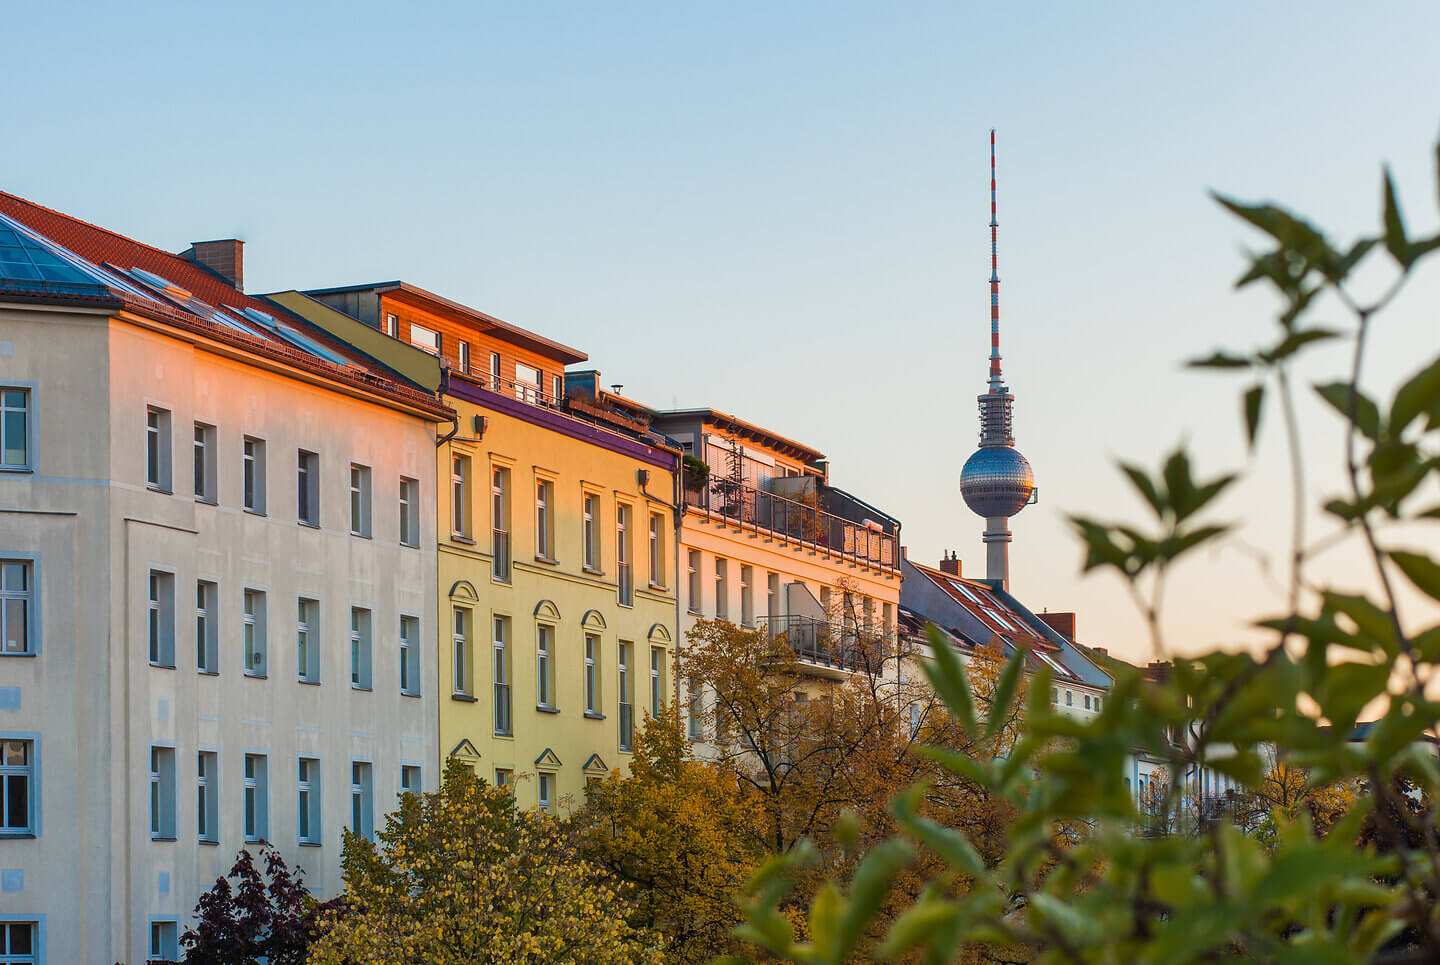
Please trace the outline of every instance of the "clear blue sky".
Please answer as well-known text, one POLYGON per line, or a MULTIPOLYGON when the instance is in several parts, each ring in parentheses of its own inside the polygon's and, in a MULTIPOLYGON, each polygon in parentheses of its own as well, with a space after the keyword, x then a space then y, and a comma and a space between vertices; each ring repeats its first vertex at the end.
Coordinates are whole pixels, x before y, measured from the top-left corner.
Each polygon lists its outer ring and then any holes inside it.
MULTIPOLYGON (((3 29, 9 92, 0 105, 0 188, 176 251, 195 239, 236 235, 247 241, 247 288, 257 291, 403 278, 587 350, 608 381, 653 404, 714 405, 813 444, 832 457, 832 481, 901 517, 912 556, 929 562, 957 548, 969 573, 982 571, 981 523, 963 508, 955 481, 976 437, 975 396, 983 389, 988 323, 988 128, 999 128, 1003 346, 1021 447, 1035 467, 1042 501, 1015 519, 1014 587, 1033 608, 1077 609, 1082 640, 1143 657, 1141 628, 1113 577, 1081 579, 1064 512, 1135 513, 1110 464, 1115 456, 1153 464, 1176 441, 1188 438, 1204 471, 1248 466, 1252 477, 1219 508, 1246 523, 1238 538, 1186 569, 1170 610, 1172 638, 1186 647, 1241 640, 1244 620, 1275 604, 1251 551, 1285 538, 1284 465, 1278 448, 1247 464, 1234 399, 1244 384, 1180 372, 1176 361, 1220 345, 1251 346, 1270 336, 1270 301, 1229 290, 1250 237, 1206 200, 1206 187, 1285 200, 1345 237, 1376 224, 1380 160, 1393 163, 1415 228, 1437 226, 1432 146, 1440 130, 1440 4, 1184 4, 661 3, 643 4, 75 4, 50 1, 7 8, 3 29)), ((1403 368, 1435 352, 1437 285, 1429 283, 1400 302, 1378 338, 1372 384, 1388 387, 1403 368)), ((1308 401, 1303 416, 1317 489, 1337 487, 1335 425, 1308 401)), ((1360 582, 1360 557, 1343 548, 1328 556, 1323 578, 1360 582)))

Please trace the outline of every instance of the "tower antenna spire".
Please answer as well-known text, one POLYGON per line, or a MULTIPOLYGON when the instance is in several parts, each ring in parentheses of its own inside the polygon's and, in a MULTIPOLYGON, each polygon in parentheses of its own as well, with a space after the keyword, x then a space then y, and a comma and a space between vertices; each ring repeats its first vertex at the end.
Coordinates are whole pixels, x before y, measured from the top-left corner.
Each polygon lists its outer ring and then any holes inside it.
POLYGON ((1001 356, 999 350, 999 299, 997 193, 995 150, 995 128, 990 131, 990 164, 991 168, 990 191, 991 219, 989 223, 990 232, 992 273, 990 279, 991 323, 991 347, 989 369, 989 391, 996 393, 1004 391, 1001 373, 1001 356))

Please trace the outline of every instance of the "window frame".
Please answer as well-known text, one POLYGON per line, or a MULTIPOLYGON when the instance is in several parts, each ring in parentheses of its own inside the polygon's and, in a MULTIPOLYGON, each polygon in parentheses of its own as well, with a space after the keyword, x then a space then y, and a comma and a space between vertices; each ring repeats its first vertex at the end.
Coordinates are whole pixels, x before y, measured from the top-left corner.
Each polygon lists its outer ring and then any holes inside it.
POLYGON ((536 625, 536 653, 537 709, 551 711, 556 709, 555 678, 555 658, 554 645, 556 637, 555 626, 542 623, 536 625))
POLYGON ((242 663, 245 675, 262 679, 268 677, 267 591, 253 587, 243 587, 242 592, 242 663))
POLYGON ((497 615, 492 618, 492 672, 494 704, 493 722, 495 735, 513 738, 514 733, 512 692, 513 686, 510 662, 510 622, 508 617, 497 615))
POLYGON ((297 448, 297 503, 296 516, 298 524, 313 528, 320 528, 321 515, 320 458, 317 452, 297 448))
POLYGON ((19 657, 33 656, 39 653, 41 608, 40 603, 40 569, 38 556, 34 554, 6 553, 0 560, 0 656, 19 657), (12 604, 19 603, 21 632, 23 636, 23 648, 9 649, 12 604), (25 585, 23 589, 8 588, 9 567, 18 567, 25 585))
POLYGON ((555 488, 553 480, 541 477, 536 479, 535 510, 536 538, 536 557, 542 560, 551 561, 555 560, 555 536, 554 513, 555 507, 554 496, 555 488))
POLYGON ((268 753, 246 750, 243 755, 242 776, 242 838, 248 845, 269 841, 268 778, 268 753))
POLYGON ((420 514, 419 483, 417 479, 401 475, 399 482, 399 493, 398 497, 399 517, 398 541, 400 545, 415 548, 420 546, 420 514))
POLYGON ((451 468, 451 507, 452 537, 461 539, 468 542, 472 540, 472 510, 470 504, 471 490, 470 486, 472 463, 470 456, 458 453, 452 453, 451 468))
POLYGON ((492 581, 508 585, 511 583, 511 537, 510 518, 511 496, 511 473, 508 466, 491 465, 492 581))
POLYGON ((585 633, 583 646, 584 668, 584 714, 589 717, 600 717, 601 697, 600 665, 601 639, 599 634, 585 633))
POLYGON ((151 567, 147 574, 147 653, 149 666, 164 669, 175 669, 175 572, 151 567))
POLYGON ((470 374, 471 360, 471 346, 469 342, 464 340, 459 340, 457 349, 458 365, 460 372, 466 374, 470 374))
POLYGON ((179 927, 178 920, 171 918, 152 918, 148 921, 150 926, 149 951, 149 961, 157 963, 177 963, 181 961, 179 947, 179 927))
POLYGON ((697 615, 703 613, 703 592, 700 571, 703 560, 700 550, 690 549, 688 553, 687 561, 688 571, 688 588, 687 612, 697 615))
POLYGON ((296 775, 297 831, 297 843, 302 846, 320 846, 323 842, 323 764, 319 757, 297 755, 296 775))
POLYGON ((38 838, 41 833, 40 821, 41 759, 39 734, 32 733, 0 732, 0 838, 38 838), (12 778, 24 778, 25 810, 25 824, 8 825, 11 810, 9 797, 12 787, 12 778), (23 763, 17 764, 8 763, 7 745, 20 745, 23 749, 23 763))
POLYGON ((0 385, 0 472, 31 472, 34 467, 33 399, 35 394, 33 386, 10 384, 0 385), (22 461, 18 463, 6 462, 6 441, 12 421, 9 416, 16 411, 20 413, 22 444, 22 461), (8 396, 12 393, 20 393, 22 400, 20 407, 13 406, 8 396))
POLYGON ((421 621, 420 616, 402 612, 399 616, 397 643, 400 658, 399 689, 403 696, 420 697, 423 692, 421 673, 422 654, 421 621))
POLYGON ((242 441, 242 507, 245 512, 257 515, 266 515, 266 478, 265 441, 257 437, 246 435, 242 441))
POLYGON ((150 822, 150 841, 176 841, 177 813, 176 763, 176 747, 172 744, 151 744, 150 749, 150 768, 149 772, 150 796, 149 818, 150 822))
POLYGON ((617 701, 619 709, 619 748, 623 751, 630 751, 633 747, 634 738, 633 727, 633 696, 630 692, 633 685, 630 680, 630 663, 633 644, 628 641, 618 641, 617 646, 617 701))
POLYGON ((452 606, 452 694, 474 700, 473 681, 473 667, 474 655, 472 646, 474 618, 473 609, 469 607, 452 606))
POLYGON ((350 466, 350 535, 368 539, 372 538, 373 513, 372 508, 372 472, 370 467, 352 462, 350 466))
POLYGON ((546 771, 538 771, 537 776, 537 810, 546 814, 551 813, 553 805, 555 773, 546 771))
POLYGON ((598 526, 600 521, 598 512, 599 495, 589 492, 582 492, 582 542, 583 554, 582 565, 585 570, 594 573, 602 572, 598 566, 599 552, 598 526))
POLYGON ((411 321, 409 325, 409 344, 414 347, 438 357, 442 355, 443 341, 443 336, 441 332, 411 321), (417 331, 431 337, 433 341, 422 338, 417 340, 417 331))
POLYGON ((172 415, 170 410, 157 405, 147 405, 146 456, 146 485, 149 490, 167 494, 173 494, 172 450, 173 446, 172 415))
POLYGON ((399 336, 399 322, 398 315, 391 313, 386 313, 385 320, 385 333, 389 336, 398 340, 399 336))
POLYGON ((204 844, 219 844, 219 800, 221 792, 218 749, 207 747, 197 748, 196 757, 197 819, 196 830, 198 842, 204 844))
POLYGON ((374 761, 362 759, 351 759, 351 830, 367 840, 374 840, 374 761))
POLYGON ((423 773, 423 765, 417 762, 409 761, 401 761, 400 796, 409 793, 419 796, 424 794, 423 773), (413 772, 416 778, 413 789, 407 779, 408 775, 413 772))
POLYGON ((664 552, 663 519, 661 513, 651 512, 649 516, 649 530, 648 539, 650 563, 650 587, 663 590, 666 586, 664 575, 664 552))
POLYGON ((617 577, 616 584, 618 605, 624 607, 634 607, 634 584, 632 563, 630 518, 632 506, 624 502, 617 502, 615 508, 616 558, 617 577))
POLYGON ((218 501, 218 478, 217 471, 218 430, 214 425, 196 421, 194 425, 194 438, 193 442, 195 478, 194 485, 195 501, 210 505, 216 505, 218 501))
POLYGON ((197 578, 195 611, 196 621, 196 673, 213 676, 220 674, 219 651, 219 586, 217 581, 197 578))
POLYGON ((353 690, 373 691, 373 610, 365 606, 351 605, 350 610, 349 640, 350 644, 350 683, 353 690))
POLYGON ((321 684, 321 655, 323 647, 323 638, 321 634, 322 610, 320 602, 315 598, 297 597, 296 630, 297 681, 304 684, 317 685, 321 684), (302 633, 304 643, 302 647, 302 633))
POLYGON ((665 704, 665 651, 663 647, 652 646, 650 657, 650 686, 651 706, 650 710, 652 719, 659 719, 660 713, 665 704))

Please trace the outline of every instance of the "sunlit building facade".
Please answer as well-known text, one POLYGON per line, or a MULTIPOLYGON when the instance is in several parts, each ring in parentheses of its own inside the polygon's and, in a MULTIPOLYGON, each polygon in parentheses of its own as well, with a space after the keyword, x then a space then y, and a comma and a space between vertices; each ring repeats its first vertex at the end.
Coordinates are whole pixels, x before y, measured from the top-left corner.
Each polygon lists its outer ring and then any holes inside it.
POLYGON ((438 667, 428 650, 436 635, 435 440, 447 409, 278 307, 244 294, 240 242, 197 243, 182 258, 9 196, 0 196, 0 588, 4 640, 0 650, 0 910, 9 950, 45 963, 173 960, 199 894, 229 869, 239 848, 272 843, 321 897, 339 893, 342 829, 372 834, 402 792, 436 786, 438 667))

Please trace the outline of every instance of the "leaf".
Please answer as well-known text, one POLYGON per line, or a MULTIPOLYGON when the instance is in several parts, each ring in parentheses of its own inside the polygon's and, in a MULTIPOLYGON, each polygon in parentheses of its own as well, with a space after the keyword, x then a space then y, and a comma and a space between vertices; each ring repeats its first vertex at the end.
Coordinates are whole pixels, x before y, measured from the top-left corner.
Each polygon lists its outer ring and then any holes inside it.
POLYGON ((957 917, 959 911, 954 903, 932 895, 925 895, 898 917, 887 932, 884 943, 875 951, 879 961, 898 961, 909 951, 923 944, 928 944, 935 934, 957 917))
POLYGON ((1263 384, 1258 384, 1247 390, 1244 395, 1244 410, 1246 425, 1248 447, 1253 450, 1256 442, 1260 420, 1265 389, 1263 384))
POLYGON ((897 796, 891 808, 899 825, 906 831, 937 854, 953 868, 979 881, 988 873, 984 861, 965 835, 958 830, 945 827, 919 814, 916 808, 924 791, 923 785, 917 785, 897 796))
POLYGON ((1261 359, 1272 364, 1282 361, 1293 355, 1306 345, 1316 342, 1338 337, 1339 333, 1330 329, 1316 328, 1300 331, 1291 331, 1272 349, 1259 353, 1261 359))
POLYGON ((1354 391, 1348 383, 1336 382, 1313 386, 1321 398, 1329 404, 1348 421, 1352 418, 1352 404, 1355 424, 1361 433, 1373 441, 1378 440, 1380 433, 1380 423, 1379 410, 1375 403, 1361 392, 1354 391))
POLYGON ((1038 891, 1030 895, 1030 903, 1055 930, 1067 938, 1070 942, 1086 944, 1102 940, 1103 933, 1100 923, 1084 912, 1045 892, 1038 891))
POLYGON ((1413 584, 1433 599, 1440 600, 1440 565, 1428 556, 1404 551, 1393 550, 1388 553, 1390 557, 1413 584))
POLYGON ((894 838, 880 843, 863 859, 852 880, 848 903, 838 924, 835 946, 836 954, 832 961, 843 962, 848 960, 868 925, 875 917, 890 889, 894 878, 900 869, 911 861, 914 855, 913 848, 906 842, 894 838))
POLYGON ((993 738, 1003 727, 1019 683, 1024 665, 1024 651, 1017 648, 1006 664, 995 686, 986 728, 986 738, 993 738))
POLYGON ((1247 357, 1232 355, 1218 350, 1210 356, 1188 360, 1184 363, 1187 368, 1212 368, 1225 369, 1248 368, 1253 365, 1253 361, 1247 357))
POLYGON ((1416 256, 1412 251, 1410 243, 1406 238, 1404 225, 1390 170, 1387 165, 1383 170, 1384 190, 1384 208, 1385 246, 1394 259, 1407 271, 1413 263, 1416 256))
POLYGON ((1440 356, 1409 379, 1397 392, 1391 407, 1388 422, 1390 432, 1395 436, 1399 436, 1415 418, 1424 412, 1435 411, 1440 404, 1440 356))
POLYGON ((1138 490, 1157 516, 1162 516, 1165 509, 1167 501, 1153 482, 1141 468, 1123 462, 1118 465, 1122 471, 1129 479, 1134 488, 1138 490))

